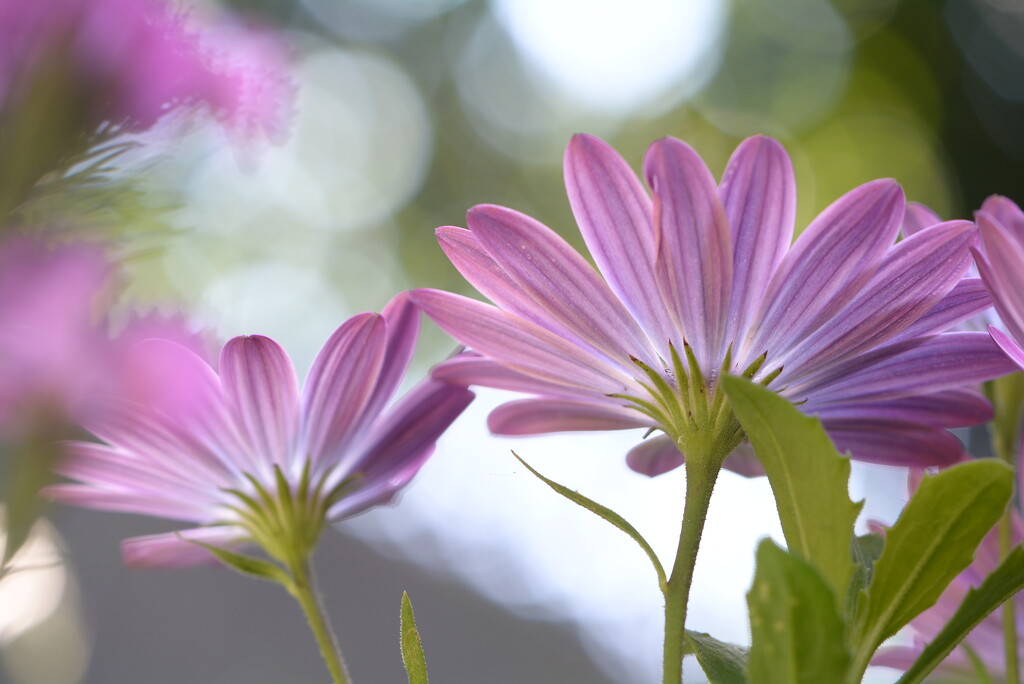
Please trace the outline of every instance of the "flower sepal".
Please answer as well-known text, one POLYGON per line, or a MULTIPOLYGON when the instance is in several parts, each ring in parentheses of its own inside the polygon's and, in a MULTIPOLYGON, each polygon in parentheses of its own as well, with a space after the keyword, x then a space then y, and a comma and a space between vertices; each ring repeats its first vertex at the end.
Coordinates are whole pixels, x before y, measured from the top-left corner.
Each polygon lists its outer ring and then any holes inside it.
POLYGON ((204 548, 217 558, 223 564, 245 575, 275 582, 286 587, 291 583, 291 578, 283 568, 269 561, 259 558, 233 552, 218 546, 195 540, 185 538, 178 534, 180 539, 204 548))

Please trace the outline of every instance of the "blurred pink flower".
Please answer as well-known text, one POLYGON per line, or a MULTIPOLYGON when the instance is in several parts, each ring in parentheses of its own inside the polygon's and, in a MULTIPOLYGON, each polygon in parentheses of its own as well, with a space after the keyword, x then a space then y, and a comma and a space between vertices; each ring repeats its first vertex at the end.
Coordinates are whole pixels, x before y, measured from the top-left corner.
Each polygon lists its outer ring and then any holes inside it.
POLYGON ((96 361, 104 355, 105 336, 98 325, 101 312, 99 298, 112 270, 99 248, 79 244, 58 246, 52 249, 38 241, 15 237, 0 246, 0 427, 8 431, 37 410, 62 414, 69 403, 101 375, 96 361))
POLYGON ((134 362, 150 370, 162 369, 164 388, 141 403, 131 393, 95 399, 96 407, 83 425, 107 444, 72 442, 56 471, 79 482, 57 485, 47 490, 54 498, 74 505, 172 518, 198 525, 181 532, 125 540, 123 550, 126 563, 144 566, 185 565, 212 559, 210 554, 189 539, 230 547, 254 540, 273 556, 273 534, 264 534, 267 515, 275 516, 264 496, 287 498, 312 516, 301 533, 315 539, 322 525, 386 502, 415 475, 431 453, 438 438, 474 396, 464 388, 428 378, 388 410, 384 410, 409 365, 418 334, 419 312, 400 294, 380 314, 364 313, 347 320, 327 341, 314 362, 301 394, 291 361, 277 342, 262 336, 236 337, 223 346, 218 373, 195 352, 167 340, 147 340, 133 348, 134 362))
POLYGON ((153 0, 0 0, 0 102, 15 97, 36 78, 48 78, 56 68, 86 108, 93 129, 106 122, 133 132, 149 129, 157 120, 175 110, 204 108, 236 135, 249 139, 264 138, 279 142, 285 135, 290 118, 293 86, 286 73, 285 51, 279 40, 268 32, 255 32, 228 25, 206 34, 191 29, 188 15, 175 12, 170 4, 153 0))

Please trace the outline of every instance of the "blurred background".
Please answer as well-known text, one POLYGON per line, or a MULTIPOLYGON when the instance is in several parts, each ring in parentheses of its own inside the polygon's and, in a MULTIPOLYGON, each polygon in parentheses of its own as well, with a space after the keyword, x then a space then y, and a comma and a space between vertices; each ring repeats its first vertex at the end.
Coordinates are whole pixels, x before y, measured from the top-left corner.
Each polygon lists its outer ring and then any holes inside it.
MULTIPOLYGON (((261 332, 282 342, 303 374, 326 336, 357 311, 378 310, 399 290, 430 286, 472 294, 434 242, 434 227, 464 224, 464 211, 478 202, 507 205, 538 218, 582 248, 563 189, 561 163, 564 144, 575 131, 601 135, 638 169, 646 146, 659 136, 674 135, 694 145, 717 175, 740 139, 759 132, 778 137, 792 156, 798 179, 798 229, 846 190, 877 177, 896 177, 909 196, 947 218, 967 217, 992 192, 1024 199, 1024 0, 631 0, 238 0, 217 5, 197 1, 202 12, 232 12, 284 34, 296 93, 284 141, 252 152, 225 144, 211 126, 199 126, 156 147, 160 154, 123 170, 144 204, 160 208, 158 227, 143 231, 139 220, 114 225, 125 267, 120 306, 184 311, 219 338, 261 332)), ((634 543, 594 516, 555 495, 513 460, 513 448, 543 473, 623 513, 667 559, 673 550, 682 507, 682 473, 650 480, 627 469, 623 456, 640 432, 511 440, 487 436, 484 416, 507 396, 484 389, 395 507, 373 510, 325 536, 317 562, 319 578, 356 682, 404 682, 398 643, 399 600, 404 589, 413 599, 432 678, 441 683, 650 682, 659 679, 662 617, 655 576, 634 543)), ((17 572, 0 583, 0 681, 16 684, 298 684, 328 679, 299 611, 280 589, 215 567, 180 571, 128 570, 119 561, 121 538, 173 529, 166 521, 58 508, 36 528, 21 561, 39 570, 17 572)), ((756 539, 769 533, 781 539, 767 483, 724 473, 714 499, 696 576, 689 627, 735 642, 748 642, 745 602, 756 539)), ((906 498, 903 472, 855 466, 853 494, 868 497, 865 518, 892 521, 906 498)), ((453 343, 426 322, 411 382, 453 349, 453 343)), ((873 682, 893 681, 893 672, 877 671, 873 682)))

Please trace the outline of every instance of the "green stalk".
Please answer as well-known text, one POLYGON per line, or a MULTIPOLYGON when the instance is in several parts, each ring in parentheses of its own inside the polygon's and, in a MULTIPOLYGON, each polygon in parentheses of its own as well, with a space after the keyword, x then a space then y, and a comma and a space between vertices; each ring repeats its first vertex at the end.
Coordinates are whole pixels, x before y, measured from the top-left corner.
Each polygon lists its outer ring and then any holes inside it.
POLYGON ((686 496, 680 537, 671 576, 668 581, 665 596, 665 626, 663 684, 681 684, 685 629, 688 601, 696 559, 713 489, 723 458, 715 458, 713 454, 701 454, 694 458, 689 453, 686 463, 686 496))
POLYGON ((320 649, 321 654, 331 675, 334 684, 350 684, 351 680, 336 638, 326 617, 317 587, 312 569, 308 561, 291 564, 292 582, 285 587, 299 602, 320 649))

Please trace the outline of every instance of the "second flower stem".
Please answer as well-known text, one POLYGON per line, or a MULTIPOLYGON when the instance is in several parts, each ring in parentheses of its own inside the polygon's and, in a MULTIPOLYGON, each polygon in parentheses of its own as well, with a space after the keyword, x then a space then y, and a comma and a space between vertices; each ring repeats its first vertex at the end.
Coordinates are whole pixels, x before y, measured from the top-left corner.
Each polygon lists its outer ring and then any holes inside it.
POLYGON ((306 561, 291 566, 292 584, 286 587, 300 604, 319 647, 323 658, 331 675, 334 684, 350 684, 351 680, 336 638, 326 617, 317 587, 311 565, 306 561))
POLYGON ((682 663, 685 639, 685 629, 688 601, 696 559, 713 489, 720 469, 720 459, 689 459, 686 463, 686 496, 679 542, 665 597, 665 626, 663 684, 682 684, 682 663))

